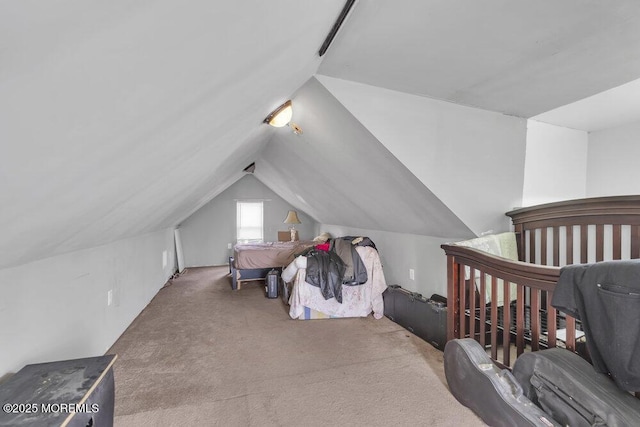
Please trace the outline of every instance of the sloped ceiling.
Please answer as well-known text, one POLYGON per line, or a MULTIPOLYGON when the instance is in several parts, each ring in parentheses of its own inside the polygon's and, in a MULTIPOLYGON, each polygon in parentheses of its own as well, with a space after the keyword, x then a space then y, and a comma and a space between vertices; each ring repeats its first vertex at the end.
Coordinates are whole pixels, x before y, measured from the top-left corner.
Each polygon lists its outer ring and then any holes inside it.
POLYGON ((319 70, 320 74, 527 118, 637 79, 640 75, 640 3, 634 0, 607 2, 596 0, 569 0, 513 1, 509 0, 457 1, 442 0, 393 2, 389 1, 361 0, 324 60, 319 70))
MULTIPOLYGON (((316 53, 343 5, 344 0, 289 0, 224 2, 160 0, 109 1, 89 0, 25 0, 0 2, 0 219, 4 231, 0 244, 0 268, 117 240, 179 223, 242 176, 242 169, 253 160, 265 159, 261 179, 292 202, 301 203, 321 221, 339 222, 325 207, 335 203, 359 213, 364 222, 399 231, 416 229, 391 220, 392 208, 361 197, 344 194, 333 200, 327 192, 315 198, 313 188, 304 183, 299 188, 285 166, 301 155, 280 146, 280 133, 260 123, 267 113, 296 93, 318 70, 325 75, 524 117, 535 115, 640 77, 640 4, 634 0, 610 2, 575 0, 534 2, 409 0, 401 2, 359 0, 325 57, 316 53)), ((394 185, 380 185, 376 200, 389 198, 411 214, 410 224, 417 225, 418 211, 441 218, 443 229, 465 234, 468 229, 422 184, 418 184, 349 113, 348 121, 332 127, 330 133, 358 134, 372 148, 372 155, 394 167, 384 171, 394 185), (411 199, 395 195, 402 181, 409 184, 411 199)), ((317 87, 311 91, 328 108, 342 108, 317 87)), ((351 172, 336 169, 335 174, 349 181, 351 172)), ((313 172, 326 173, 315 164, 307 164, 313 172)), ((315 111, 318 118, 329 118, 328 111, 315 111)))
POLYGON ((242 170, 262 148, 274 130, 261 124, 263 118, 314 74, 320 61, 316 52, 341 9, 343 0, 312 1, 220 2, 66 0, 55 2, 29 0, 0 2, 0 181, 2 237, 0 244, 0 268, 95 245, 174 225, 242 176, 242 170))
POLYGON ((467 238, 475 235, 468 227, 394 156, 336 99, 315 79, 311 79, 295 94, 296 120, 304 123, 302 136, 285 129, 274 135, 256 165, 255 176, 299 209, 322 223, 432 236, 467 238))
POLYGON ((531 118, 538 121, 568 128, 590 132, 602 130, 635 122, 640 122, 640 78, 630 82, 597 94, 554 109, 531 118))
POLYGON ((354 82, 317 75, 317 78, 345 108, 417 178, 436 196, 470 229, 476 234, 507 230, 511 223, 503 213, 521 205, 524 180, 527 123, 524 119, 354 82))

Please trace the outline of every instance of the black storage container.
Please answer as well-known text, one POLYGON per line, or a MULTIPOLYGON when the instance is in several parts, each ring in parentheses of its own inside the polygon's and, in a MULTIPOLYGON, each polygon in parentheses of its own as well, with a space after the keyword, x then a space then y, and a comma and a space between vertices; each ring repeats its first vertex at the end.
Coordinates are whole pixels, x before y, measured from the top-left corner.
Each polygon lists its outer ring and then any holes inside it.
MULTIPOLYGON (((471 409, 486 423, 491 426, 500 427, 524 426, 531 427, 560 427, 560 424, 523 394, 523 388, 509 370, 500 368, 494 364, 481 345, 472 338, 450 340, 447 344, 443 354, 445 374, 449 390, 459 402, 471 409)), ((561 351, 569 353, 567 349, 561 351)))
POLYGON ((402 288, 398 285, 390 285, 383 294, 385 315, 390 319, 431 344, 438 349, 443 350, 446 343, 446 298, 435 294, 431 298, 427 299, 420 294, 408 291, 402 288))
POLYGON ((619 388, 609 376, 595 371, 593 366, 573 352, 558 347, 544 350, 522 354, 513 365, 513 375, 522 387, 525 396, 544 410, 562 425, 581 426, 640 426, 640 402, 631 394, 619 388))
POLYGON ((280 273, 276 269, 272 269, 272 270, 268 272, 265 281, 265 290, 267 298, 278 298, 278 293, 280 278, 280 273))

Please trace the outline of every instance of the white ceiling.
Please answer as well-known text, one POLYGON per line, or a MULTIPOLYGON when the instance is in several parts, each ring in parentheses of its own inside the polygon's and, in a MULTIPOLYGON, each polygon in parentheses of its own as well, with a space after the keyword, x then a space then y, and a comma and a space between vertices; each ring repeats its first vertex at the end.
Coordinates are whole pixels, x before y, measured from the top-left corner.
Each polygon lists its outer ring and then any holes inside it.
POLYGON ((462 239, 474 236, 473 232, 431 191, 413 174, 361 123, 316 79, 312 77, 295 95, 296 114, 295 120, 303 124, 303 135, 296 135, 288 129, 282 129, 274 135, 256 165, 255 176, 289 202, 321 223, 413 234, 462 239))
POLYGON ((231 2, 156 0, 59 0, 0 1, 0 188, 2 235, 0 243, 0 267, 97 245, 176 224, 242 176, 242 170, 264 146, 274 131, 261 123, 264 117, 313 76, 321 60, 316 53, 343 4, 342 0, 310 1, 243 1, 231 2))
POLYGON ((360 0, 320 67, 319 73, 330 76, 527 118, 534 116, 634 80, 640 77, 640 7, 638 0, 620 0, 613 2, 594 0, 567 0, 515 1, 511 0, 457 1, 438 0, 393 2, 389 1, 360 0))
POLYGON ((614 88, 538 115, 531 118, 539 121, 573 129, 591 132, 619 126, 626 124, 640 121, 640 78, 633 81, 614 88))
MULTIPOLYGON (((458 0, 359 1, 324 58, 316 54, 345 0, 287 0, 226 2, 161 0, 20 0, 0 0, 0 221, 3 225, 0 253, 0 269, 52 255, 90 247, 177 224, 242 176, 242 169, 253 160, 272 158, 276 142, 267 143, 277 133, 261 121, 273 108, 297 93, 318 71, 325 75, 528 118, 640 78, 640 2, 629 0, 606 2, 591 0, 538 1, 458 0)), ((431 196, 428 188, 414 186, 416 204, 443 215, 447 225, 468 232, 431 196)), ((279 172, 262 176, 293 204, 301 202, 279 172)), ((371 212, 370 223, 391 224, 389 209, 371 212)), ((329 202, 320 197, 308 208, 325 221, 321 205, 329 202)), ((407 178, 403 164, 396 164, 395 176, 407 178)), ((298 182, 300 191, 313 187, 311 182, 298 182)), ((357 124, 344 124, 344 132, 353 132, 357 124)))

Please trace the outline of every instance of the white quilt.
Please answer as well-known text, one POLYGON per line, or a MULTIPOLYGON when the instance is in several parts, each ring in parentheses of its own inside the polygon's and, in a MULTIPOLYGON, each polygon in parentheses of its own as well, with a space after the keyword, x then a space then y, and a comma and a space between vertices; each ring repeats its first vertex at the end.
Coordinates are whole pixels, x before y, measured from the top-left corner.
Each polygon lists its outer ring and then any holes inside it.
POLYGON ((376 249, 366 246, 358 246, 356 250, 362 259, 368 274, 368 279, 366 283, 356 286, 342 286, 342 293, 343 303, 339 303, 333 298, 325 300, 321 293, 320 288, 311 285, 306 282, 306 257, 298 257, 283 271, 282 278, 287 282, 293 281, 293 287, 289 301, 290 307, 289 315, 295 320, 303 316, 305 307, 321 312, 332 317, 367 317, 372 311, 376 319, 382 318, 384 313, 384 306, 382 294, 387 287, 379 255, 376 249))

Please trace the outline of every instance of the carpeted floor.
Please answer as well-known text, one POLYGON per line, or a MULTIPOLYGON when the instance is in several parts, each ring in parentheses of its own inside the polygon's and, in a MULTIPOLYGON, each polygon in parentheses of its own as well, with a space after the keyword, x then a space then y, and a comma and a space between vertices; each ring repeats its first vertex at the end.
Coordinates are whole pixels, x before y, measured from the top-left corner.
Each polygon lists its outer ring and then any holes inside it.
POLYGON ((290 319, 286 307, 280 299, 266 299, 260 282, 245 284, 240 291, 231 291, 227 267, 191 268, 163 288, 108 352, 119 354, 115 369, 116 391, 115 426, 269 426, 318 426, 322 425, 387 426, 391 425, 476 426, 484 425, 471 411, 459 404, 447 389, 443 371, 442 353, 386 318, 378 320, 372 318, 299 321, 290 319))

